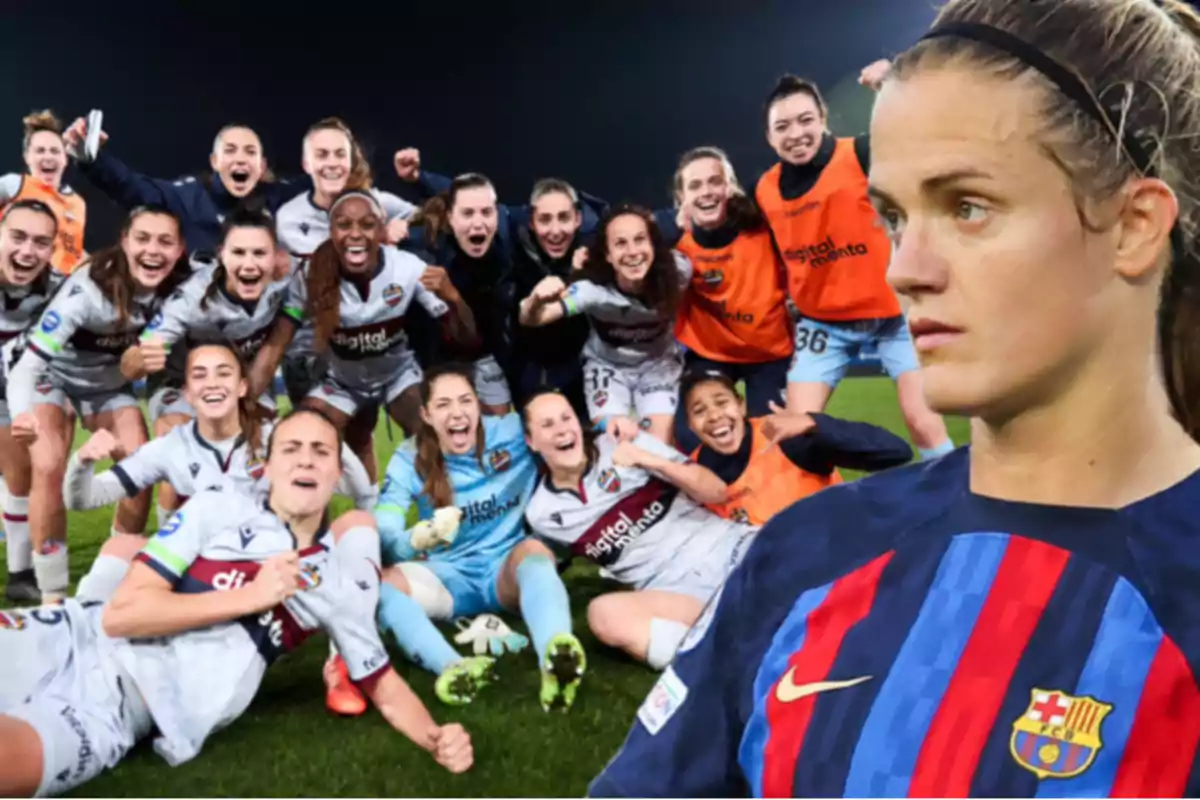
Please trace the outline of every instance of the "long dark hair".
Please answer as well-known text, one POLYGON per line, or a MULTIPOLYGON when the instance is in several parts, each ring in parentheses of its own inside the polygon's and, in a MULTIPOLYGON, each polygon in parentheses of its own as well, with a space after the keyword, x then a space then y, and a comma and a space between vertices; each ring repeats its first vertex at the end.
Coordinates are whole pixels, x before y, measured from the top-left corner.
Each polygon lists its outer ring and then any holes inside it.
POLYGON ((241 210, 226 219, 222 226, 218 254, 218 263, 212 274, 211 280, 200 302, 200 310, 207 310, 209 304, 215 297, 220 288, 227 280, 227 271, 224 265, 219 259, 219 254, 231 232, 237 229, 250 228, 266 231, 274 246, 278 246, 274 219, 267 212, 254 212, 241 210))
POLYGON ((450 232, 449 214, 456 204, 458 193, 466 189, 488 187, 494 189, 492 182, 485 176, 479 173, 468 173, 455 177, 446 191, 427 200, 410 219, 410 225, 419 225, 423 227, 427 247, 435 247, 442 235, 450 232))
MULTIPOLYGON (((579 420, 578 413, 569 399, 561 390, 550 386, 539 386, 527 398, 521 408, 521 418, 524 431, 528 437, 532 431, 532 422, 529 415, 531 406, 538 398, 547 395, 554 395, 562 397, 579 420)), ((585 425, 579 419, 583 437, 584 450, 589 463, 595 463, 599 458, 598 441, 600 434, 595 428, 585 425)), ((547 469, 546 464, 539 454, 534 455, 543 471, 547 469)))
POLYGON ((619 291, 615 269, 608 261, 608 238, 610 225, 617 218, 623 216, 637 216, 646 223, 653 249, 653 260, 644 280, 642 291, 638 298, 646 307, 655 310, 669 318, 673 318, 682 296, 679 274, 674 257, 650 211, 640 206, 629 204, 620 204, 608 210, 601 219, 597 229, 595 243, 589 249, 584 266, 573 274, 572 281, 587 280, 598 285, 609 286, 619 291))
MULTIPOLYGON (((445 459, 436 431, 423 420, 415 435, 416 454, 415 461, 416 474, 424 480, 423 492, 435 508, 450 506, 454 501, 454 491, 445 467, 445 459)), ((474 393, 473 370, 469 365, 458 363, 444 363, 427 370, 419 388, 422 406, 427 408, 432 398, 433 387, 439 379, 449 376, 462 377, 474 393)), ((481 419, 477 425, 475 454, 481 465, 485 446, 484 426, 481 419)))
MULTIPOLYGON (((123 241, 130 231, 135 220, 144 215, 159 215, 168 217, 173 221, 182 240, 182 229, 179 217, 171 210, 158 206, 141 206, 130 211, 122 225, 118 243, 93 255, 89 262, 91 279, 100 290, 101 294, 114 308, 121 325, 128 324, 132 311, 133 297, 137 294, 138 288, 131 272, 129 263, 123 247, 123 241)), ((184 252, 171 269, 170 273, 156 289, 156 295, 163 297, 169 296, 191 273, 185 247, 184 252)))
MULTIPOLYGON (((329 341, 340 322, 340 288, 342 277, 342 263, 331 237, 321 244, 308 260, 306 280, 307 301, 306 316, 314 321, 314 344, 318 353, 323 353, 328 349, 329 341)), ((377 201, 368 191, 357 189, 346 189, 333 200, 330 206, 330 220, 331 226, 337 206, 346 198, 353 196, 363 198, 371 205, 381 225, 384 221, 384 215, 377 201)))
MULTIPOLYGON (((258 402, 258 398, 247 395, 238 399, 238 418, 243 438, 246 443, 248 452, 254 456, 261 452, 262 444, 261 428, 266 416, 258 402)), ((238 353, 236 347, 228 342, 212 342, 194 346, 187 352, 187 368, 185 372, 185 384, 191 380, 190 367, 192 360, 199 351, 209 347, 226 351, 238 367, 239 378, 244 379, 248 376, 247 366, 238 353)))

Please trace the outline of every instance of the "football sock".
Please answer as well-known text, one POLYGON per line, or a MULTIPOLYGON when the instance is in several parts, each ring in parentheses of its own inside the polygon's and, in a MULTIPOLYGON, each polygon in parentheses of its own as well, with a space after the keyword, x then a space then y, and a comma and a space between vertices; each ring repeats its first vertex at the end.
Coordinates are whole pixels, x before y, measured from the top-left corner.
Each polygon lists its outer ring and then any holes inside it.
POLYGON ((6 544, 7 568, 9 573, 22 572, 31 568, 32 562, 32 553, 28 517, 28 498, 6 494, 3 510, 3 516, 6 544))
POLYGON ((445 638, 428 617, 423 608, 412 597, 385 583, 380 586, 380 599, 378 618, 381 627, 391 632, 401 649, 412 662, 439 676, 447 667, 463 658, 445 638))
POLYGON ((528 626, 538 660, 542 658, 549 643, 556 635, 573 632, 568 594, 552 559, 544 555, 536 554, 525 557, 516 568, 516 578, 519 590, 519 602, 522 616, 528 626))
POLYGON ((691 626, 672 620, 656 617, 651 619, 649 642, 647 649, 647 663, 654 669, 661 670, 670 664, 682 640, 691 626))
POLYGON ((932 460, 946 455, 952 452, 955 448, 953 441, 948 438, 938 445, 932 448, 920 448, 919 450, 922 460, 932 460))
POLYGON ((60 599, 65 596, 69 586, 69 564, 67 543, 59 541, 47 541, 42 547, 41 552, 33 553, 33 566, 38 589, 42 592, 44 601, 48 602, 60 599))

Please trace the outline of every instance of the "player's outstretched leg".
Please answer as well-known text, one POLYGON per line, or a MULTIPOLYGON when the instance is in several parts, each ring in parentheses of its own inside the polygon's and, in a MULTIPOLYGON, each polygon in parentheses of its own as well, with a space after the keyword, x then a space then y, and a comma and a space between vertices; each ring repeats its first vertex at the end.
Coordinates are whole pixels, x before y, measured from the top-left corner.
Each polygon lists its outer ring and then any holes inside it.
POLYGON ((498 592, 503 605, 509 607, 518 606, 531 634, 542 677, 540 699, 544 710, 567 710, 572 704, 586 668, 586 655, 580 642, 573 634, 568 593, 556 569, 554 557, 547 547, 538 541, 526 539, 510 552, 500 578, 498 592))

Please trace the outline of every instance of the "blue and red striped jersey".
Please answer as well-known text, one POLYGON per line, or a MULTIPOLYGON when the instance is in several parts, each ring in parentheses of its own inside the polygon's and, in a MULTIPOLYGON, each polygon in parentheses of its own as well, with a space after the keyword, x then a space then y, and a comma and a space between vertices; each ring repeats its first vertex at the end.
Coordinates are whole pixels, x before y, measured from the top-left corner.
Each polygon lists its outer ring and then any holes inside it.
POLYGON ((625 745, 591 787, 592 796, 1006 796, 1178 796, 1200 792, 1195 755, 1200 734, 1200 691, 1195 680, 1200 630, 1200 473, 1161 493, 1121 509, 1054 507, 994 500, 970 493, 966 451, 961 450, 938 461, 893 471, 824 491, 793 506, 768 523, 643 705, 625 745))

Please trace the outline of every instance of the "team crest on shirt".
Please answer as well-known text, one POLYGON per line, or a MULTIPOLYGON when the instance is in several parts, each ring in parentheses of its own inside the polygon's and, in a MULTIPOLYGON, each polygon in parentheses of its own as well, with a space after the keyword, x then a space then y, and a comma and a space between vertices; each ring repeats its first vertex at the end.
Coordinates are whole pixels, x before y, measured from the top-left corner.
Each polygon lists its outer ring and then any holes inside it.
POLYGON ((748 513, 745 508, 737 507, 731 511, 731 517, 732 521, 742 524, 750 524, 750 518, 748 513))
POLYGON ((593 395, 593 402, 597 408, 601 408, 606 404, 608 397, 607 392, 603 390, 598 390, 593 395))
POLYGON ((508 469, 511 465, 512 460, 511 455, 508 450, 501 448, 491 452, 489 456, 489 464, 494 472, 502 472, 508 469))
POLYGON ((16 612, 8 611, 0 611, 0 630, 12 630, 17 631, 24 630, 27 624, 24 616, 16 612))
POLYGON ((257 481, 263 477, 265 470, 265 460, 260 457, 256 456, 247 461, 246 467, 246 471, 249 477, 257 481))
POLYGON ((336 393, 337 389, 335 385, 330 381, 323 381, 321 385, 321 389, 325 395, 332 395, 336 393))
POLYGON ((166 406, 174 403, 180 398, 180 392, 173 389, 169 389, 162 394, 161 401, 162 405, 166 406))
POLYGON ((606 491, 613 493, 619 492, 621 488, 621 484, 620 477, 614 468, 608 468, 600 472, 597 479, 600 486, 606 491))
POLYGON ((1102 723, 1114 707, 1088 696, 1076 697, 1057 690, 1033 688, 1029 705, 1019 718, 1012 723, 1013 732, 1010 741, 1010 752, 1019 765, 1034 773, 1039 779, 1052 778, 1063 779, 1078 776, 1090 767, 1103 744, 1101 736, 1102 723))
POLYGON ((718 269, 705 270, 701 275, 703 282, 710 287, 718 287, 724 280, 724 273, 718 269))
POLYGON ((305 564, 300 569, 297 581, 298 588, 302 591, 308 591, 317 588, 321 583, 321 578, 319 569, 316 565, 310 564, 305 564))
POLYGON ((44 395, 47 394, 53 390, 53 384, 48 376, 44 376, 39 378, 35 385, 35 391, 40 394, 44 395))
POLYGON ((393 307, 399 304, 402 300, 404 296, 403 288, 399 285, 394 283, 388 285, 383 291, 382 295, 385 302, 389 307, 393 307))

